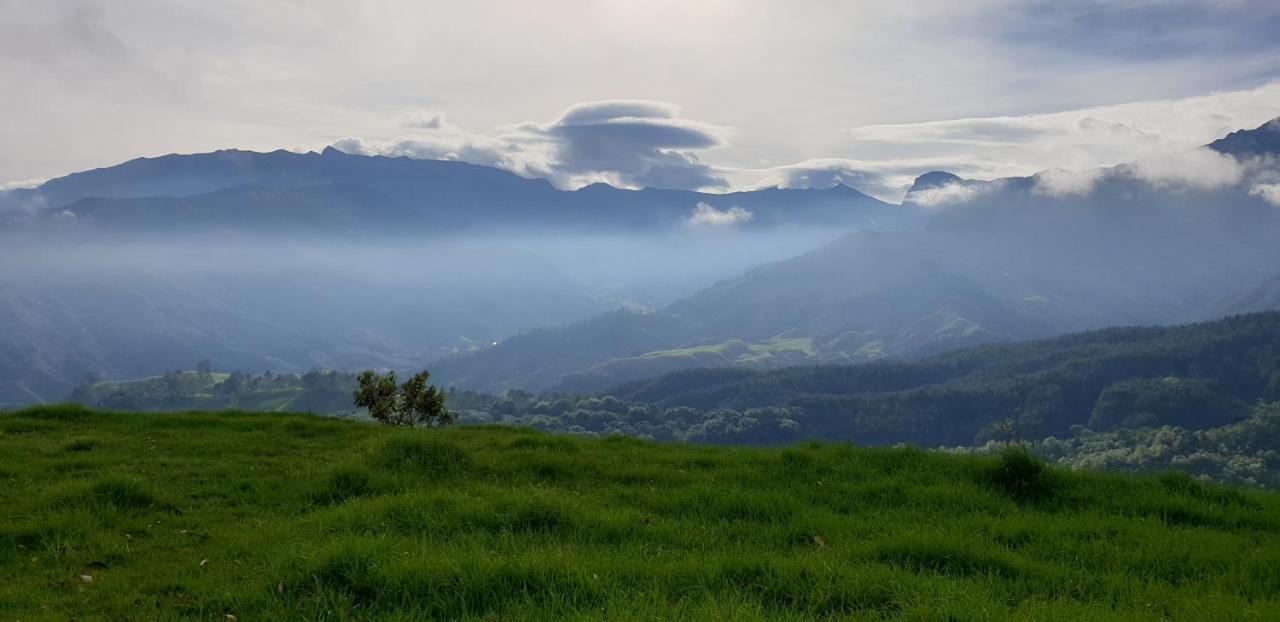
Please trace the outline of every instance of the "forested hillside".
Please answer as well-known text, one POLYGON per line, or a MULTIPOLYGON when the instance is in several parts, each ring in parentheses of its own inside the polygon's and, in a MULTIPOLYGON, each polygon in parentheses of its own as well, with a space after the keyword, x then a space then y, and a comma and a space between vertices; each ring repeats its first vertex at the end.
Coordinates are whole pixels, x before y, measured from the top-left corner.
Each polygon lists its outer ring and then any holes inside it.
MULTIPOLYGON (((735 368, 691 370, 612 388, 598 394, 509 392, 499 395, 453 390, 450 404, 470 422, 504 422, 594 434, 617 433, 694 442, 776 444, 806 438, 853 441, 860 444, 911 443, 929 446, 980 443, 1004 431, 1030 438, 1069 434, 1076 425, 1101 430, 1168 425, 1201 430, 1242 420, 1254 402, 1280 400, 1280 311, 1175 327, 1115 328, 1015 344, 977 346, 913 362, 883 361, 855 365, 796 367, 763 371, 735 368)), ((336 413, 348 410, 354 375, 334 372, 258 376, 171 372, 161 377, 131 382, 104 382, 82 386, 71 399, 95 407, 135 410, 238 408, 336 413)))
POLYGON ((1017 344, 981 346, 940 355, 917 362, 878 362, 860 365, 804 367, 767 371, 721 369, 685 371, 610 389, 603 398, 554 398, 513 391, 504 398, 474 397, 470 407, 541 427, 596 432, 622 431, 648 436, 710 442, 771 444, 805 438, 852 441, 859 444, 911 443, 923 445, 966 445, 1008 433, 1030 438, 1069 434, 1076 425, 1100 431, 1116 428, 1171 425, 1201 430, 1239 421, 1256 400, 1280 400, 1280 312, 1233 317, 1215 322, 1163 328, 1115 328, 1017 344))

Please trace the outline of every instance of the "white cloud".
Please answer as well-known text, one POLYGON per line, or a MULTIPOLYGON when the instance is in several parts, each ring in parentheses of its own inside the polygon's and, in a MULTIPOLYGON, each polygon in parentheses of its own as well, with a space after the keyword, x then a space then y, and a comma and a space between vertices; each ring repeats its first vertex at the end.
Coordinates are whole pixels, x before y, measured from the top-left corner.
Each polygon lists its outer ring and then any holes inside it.
POLYGON ((1232 157, 1206 148, 1179 150, 1140 160, 1119 167, 1119 171, 1126 173, 1160 188, 1189 188, 1205 190, 1223 187, 1239 183, 1245 174, 1245 166, 1232 157))
POLYGON ((1254 185, 1250 191, 1250 195, 1254 196, 1258 196, 1269 203, 1280 208, 1280 183, 1265 183, 1254 185))
POLYGON ((1153 160, 1148 171, 1138 172, 1156 183, 1165 179, 1161 171, 1173 169, 1198 159, 1212 168, 1214 185, 1225 175, 1230 176, 1228 165, 1203 154, 1180 155, 1187 151, 1206 144, 1234 130, 1254 128, 1280 114, 1280 81, 1256 88, 1171 100, 1142 101, 1041 114, 957 119, 943 121, 858 127, 847 133, 850 149, 864 159, 873 160, 879 154, 902 160, 930 158, 936 161, 981 162, 991 176, 1020 176, 1036 171, 1056 171, 1049 176, 1061 188, 1079 188, 1086 179, 1062 171, 1085 171, 1142 160, 1153 160), (1172 152, 1178 161, 1164 162, 1172 152))
POLYGON ((0 192, 5 191, 19 189, 28 189, 35 188, 47 181, 47 178, 33 178, 29 179, 9 181, 0 183, 0 192))
POLYGON ((1235 158, 1203 147, 1192 149, 1179 149, 1127 163, 1108 169, 1098 168, 1075 171, 1054 168, 1035 175, 1034 192, 1051 196, 1081 195, 1090 193, 1100 180, 1108 176, 1125 177, 1142 181, 1158 189, 1175 190, 1189 189, 1210 190, 1238 184, 1245 178, 1251 164, 1238 162, 1235 158))
POLYGON ((386 139, 351 137, 340 138, 331 144, 334 148, 352 154, 462 161, 480 165, 501 168, 526 176, 538 176, 546 167, 546 154, 528 148, 528 138, 514 135, 500 135, 492 136, 470 131, 450 124, 441 116, 437 116, 416 131, 386 139))
POLYGON ((529 177, 545 177, 558 187, 570 189, 601 182, 624 188, 655 187, 689 189, 726 189, 728 185, 715 168, 700 161, 694 152, 727 144, 725 128, 679 117, 677 106, 665 103, 635 100, 614 100, 574 104, 552 123, 523 123, 488 134, 467 130, 447 122, 441 113, 414 113, 401 117, 398 127, 413 127, 417 131, 387 139, 348 137, 332 142, 333 147, 349 153, 463 161, 502 168, 529 177))
MULTIPOLYGON (((1035 176, 1035 192, 1054 196, 1089 193, 1107 168, 1134 162, 1115 171, 1163 187, 1212 188, 1241 181, 1241 170, 1232 159, 1198 147, 1233 130, 1253 127, 1277 112, 1270 97, 1280 98, 1280 82, 1256 89, 1175 100, 1134 103, 1036 115, 962 119, 911 124, 866 126, 847 133, 862 149, 912 157, 859 158, 817 158, 786 165, 756 168, 721 166, 702 161, 700 153, 729 146, 728 128, 683 117, 673 104, 641 100, 611 100, 573 104, 550 123, 526 122, 482 132, 455 126, 440 111, 424 110, 395 117, 385 133, 392 138, 344 138, 333 142, 334 147, 354 153, 455 160, 502 168, 527 177, 542 177, 567 190, 598 182, 626 188, 654 187, 714 190, 770 188, 828 188, 842 183, 889 202, 901 201, 917 175, 939 169, 967 179, 987 180, 1011 176, 1035 176)), ((976 188, 968 185, 923 193, 914 200, 943 204, 972 198, 976 188)))
MULTIPOLYGON (((1230 160, 1196 148, 1237 129, 1251 129, 1280 114, 1280 81, 1253 89, 1170 100, 1145 101, 1033 115, 972 118, 905 124, 864 126, 845 132, 845 150, 860 157, 811 159, 794 164, 759 169, 745 168, 726 170, 735 187, 826 188, 841 182, 890 202, 900 201, 916 176, 935 170, 950 172, 967 179, 1036 176, 1035 191, 1050 196, 1089 193, 1108 167, 1139 161, 1128 173, 1156 185, 1208 188, 1238 181, 1237 169, 1230 160)), ((957 193, 935 192, 939 200, 958 199, 957 193)))
POLYGON ((695 226, 731 226, 748 222, 752 219, 753 213, 736 205, 723 210, 718 210, 713 206, 704 202, 699 202, 687 220, 688 224, 695 226))
POLYGON ((1031 175, 1035 170, 1023 170, 1014 165, 984 161, 974 158, 961 156, 953 158, 890 159, 881 161, 829 158, 808 160, 794 164, 763 169, 741 169, 725 172, 738 188, 755 189, 771 187, 788 188, 829 188, 841 183, 888 202, 899 202, 918 176, 928 171, 943 170, 968 179, 991 179, 1009 174, 1015 170, 1016 174, 1031 175))
POLYGON ((44 197, 38 193, 18 192, 20 191, 35 188, 44 183, 45 179, 29 179, 0 183, 0 212, 9 211, 20 211, 33 212, 46 208, 46 203, 44 197))
POLYGON ((694 189, 726 189, 728 184, 711 166, 701 163, 694 152, 725 145, 727 130, 707 123, 679 118, 677 107, 667 103, 637 100, 610 100, 580 103, 572 106, 555 122, 542 126, 527 124, 521 128, 547 139, 552 147, 551 171, 560 185, 576 187, 600 181, 623 187, 648 187, 694 189))
POLYGON ((907 197, 911 202, 926 207, 934 207, 970 201, 986 191, 986 186, 961 183, 952 183, 913 192, 907 197))
POLYGON ((1077 171, 1060 168, 1054 168, 1037 173, 1034 177, 1033 193, 1057 197, 1088 194, 1105 173, 1105 169, 1100 168, 1077 171))

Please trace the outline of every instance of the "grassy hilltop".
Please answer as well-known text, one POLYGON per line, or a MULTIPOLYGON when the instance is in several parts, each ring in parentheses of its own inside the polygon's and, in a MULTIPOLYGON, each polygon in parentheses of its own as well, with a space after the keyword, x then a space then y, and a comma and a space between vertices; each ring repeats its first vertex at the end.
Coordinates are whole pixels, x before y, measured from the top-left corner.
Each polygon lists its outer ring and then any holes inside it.
POLYGON ((1280 495, 1201 484, 1184 476, 1140 477, 1046 470, 1014 453, 998 458, 814 443, 778 450, 656 444, 623 438, 589 440, 504 427, 404 430, 310 416, 236 413, 127 414, 48 406, 0 416, 0 620, 182 619, 223 620, 478 619, 708 619, 955 619, 1277 619, 1280 610, 1280 495))

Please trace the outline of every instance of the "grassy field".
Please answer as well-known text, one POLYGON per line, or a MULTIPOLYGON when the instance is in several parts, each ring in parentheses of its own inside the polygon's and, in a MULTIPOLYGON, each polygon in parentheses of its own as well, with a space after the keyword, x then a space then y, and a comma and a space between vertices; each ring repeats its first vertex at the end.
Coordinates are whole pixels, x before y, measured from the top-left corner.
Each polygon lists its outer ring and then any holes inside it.
POLYGON ((263 620, 440 619, 645 620, 862 619, 937 620, 1027 619, 1258 620, 1280 618, 1280 495, 1203 485, 1183 476, 1133 477, 1046 470, 1013 452, 1002 458, 963 457, 908 449, 867 449, 817 444, 774 450, 661 445, 620 438, 592 441, 499 427, 407 431, 308 416, 233 413, 119 414, 52 406, 0 416, 0 620, 263 620))

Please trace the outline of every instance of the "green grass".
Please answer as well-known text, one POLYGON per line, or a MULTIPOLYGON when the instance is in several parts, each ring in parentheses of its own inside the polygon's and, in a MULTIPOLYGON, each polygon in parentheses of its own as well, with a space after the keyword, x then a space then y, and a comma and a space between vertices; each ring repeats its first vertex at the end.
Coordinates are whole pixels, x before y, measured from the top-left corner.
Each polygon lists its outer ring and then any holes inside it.
POLYGON ((498 427, 408 431, 300 415, 228 413, 122 414, 53 406, 0 415, 0 620, 226 620, 344 620, 851 619, 952 620, 1017 619, 1262 620, 1280 617, 1280 495, 1208 485, 1176 474, 1145 478, 1060 471, 1013 454, 997 457, 956 456, 910 449, 864 449, 816 443, 775 450, 660 445, 620 437, 597 441, 498 427))

